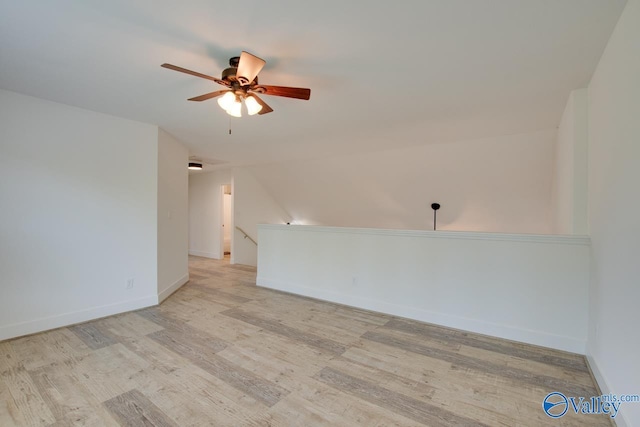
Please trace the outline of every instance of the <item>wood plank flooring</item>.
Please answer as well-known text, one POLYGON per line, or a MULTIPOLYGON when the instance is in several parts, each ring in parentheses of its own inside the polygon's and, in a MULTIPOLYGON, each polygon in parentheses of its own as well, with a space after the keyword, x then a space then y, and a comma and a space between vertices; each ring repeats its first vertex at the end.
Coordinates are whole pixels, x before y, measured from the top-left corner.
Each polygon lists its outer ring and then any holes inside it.
POLYGON ((569 411, 560 419, 551 419, 542 411, 542 401, 549 392, 558 391, 567 395, 589 397, 599 394, 582 356, 521 344, 263 289, 255 286, 255 268, 190 256, 191 281, 159 306, 0 343, 0 426, 65 426, 69 425, 122 426, 479 426, 612 426, 607 415, 577 415, 569 411))

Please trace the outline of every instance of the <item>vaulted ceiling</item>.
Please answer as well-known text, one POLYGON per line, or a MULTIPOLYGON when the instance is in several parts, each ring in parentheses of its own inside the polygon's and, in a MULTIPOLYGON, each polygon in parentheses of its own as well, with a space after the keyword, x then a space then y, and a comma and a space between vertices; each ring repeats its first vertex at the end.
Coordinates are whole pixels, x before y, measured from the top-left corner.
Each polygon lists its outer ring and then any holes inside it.
POLYGON ((222 161, 221 167, 307 158, 550 129, 556 127, 570 91, 587 84, 626 1, 622 0, 473 0, 325 1, 319 2, 246 0, 242 2, 147 0, 90 0, 22 1, 1 0, 0 5, 0 88, 159 126, 183 141, 193 154, 222 161), (230 59, 244 49, 268 60, 260 76, 260 83, 312 88, 311 101, 264 97, 276 112, 260 116, 231 118, 212 100, 197 104, 186 99, 221 88, 216 83, 161 68, 160 64, 167 62, 218 77, 230 59))

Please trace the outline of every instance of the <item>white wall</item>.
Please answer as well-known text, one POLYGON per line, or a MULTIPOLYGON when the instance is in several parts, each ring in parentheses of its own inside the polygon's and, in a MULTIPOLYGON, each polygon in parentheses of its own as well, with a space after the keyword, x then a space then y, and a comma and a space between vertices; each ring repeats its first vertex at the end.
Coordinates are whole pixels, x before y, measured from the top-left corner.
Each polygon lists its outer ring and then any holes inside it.
POLYGON ((158 203, 157 207, 158 227, 158 293, 160 302, 188 281, 188 171, 187 166, 189 153, 186 147, 164 130, 160 129, 158 133, 158 203))
POLYGON ((157 184, 158 132, 157 127, 0 90, 0 339, 21 335, 150 305, 157 303, 157 184), (128 278, 134 278, 134 289, 126 289, 128 278))
POLYGON ((587 89, 579 89, 573 91, 570 95, 563 113, 557 134, 555 160, 553 193, 554 219, 554 233, 559 234, 574 234, 587 235, 588 188, 588 144, 587 135, 588 125, 587 102, 587 89))
MULTIPOLYGON (((640 0, 629 0, 589 85, 589 225, 592 238, 592 277, 590 318, 589 357, 603 391, 615 393, 640 393, 640 365, 637 358, 640 353, 640 312, 638 305, 640 297, 640 159, 640 0)), ((617 421, 618 425, 640 425, 640 403, 622 405, 617 421)))
POLYGON ((258 285, 280 290, 442 325, 575 352, 584 353, 587 335, 587 321, 589 241, 586 237, 543 236, 434 231, 413 231, 303 226, 260 225, 259 233, 258 285))
POLYGON ((438 212, 438 229, 477 231, 532 233, 548 233, 552 232, 551 190, 556 131, 550 130, 530 134, 514 135, 442 144, 425 145, 394 150, 305 161, 256 166, 250 168, 257 179, 292 218, 304 224, 405 229, 432 229, 433 219, 432 202, 438 202, 443 206, 438 212))
POLYGON ((189 212, 189 254, 216 259, 223 258, 220 242, 223 238, 220 227, 222 212, 222 194, 221 185, 232 184, 232 175, 231 170, 225 170, 205 173, 190 174, 188 188, 189 212))
POLYGON ((234 212, 233 247, 231 258, 233 263, 257 266, 257 246, 242 234, 239 230, 235 229, 236 226, 241 228, 259 244, 258 235, 258 224, 264 223, 283 224, 290 221, 290 217, 278 204, 247 168, 238 168, 233 170, 233 202, 234 212))
POLYGON ((232 225, 233 224, 231 208, 232 206, 232 194, 223 194, 223 223, 224 227, 223 232, 223 252, 231 252, 231 247, 232 225))

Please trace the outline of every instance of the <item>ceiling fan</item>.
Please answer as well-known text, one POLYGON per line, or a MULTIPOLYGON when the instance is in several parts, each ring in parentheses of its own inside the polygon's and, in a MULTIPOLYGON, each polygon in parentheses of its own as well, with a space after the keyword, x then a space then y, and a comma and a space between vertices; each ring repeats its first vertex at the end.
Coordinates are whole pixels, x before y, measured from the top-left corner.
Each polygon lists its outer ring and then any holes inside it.
POLYGON ((163 67, 213 81, 228 88, 191 98, 188 101, 203 101, 221 96, 218 100, 218 104, 230 115, 236 117, 241 117, 242 100, 246 107, 249 115, 270 113, 274 110, 262 100, 258 95, 278 96, 306 100, 310 99, 310 89, 258 84, 258 74, 267 62, 262 59, 243 50, 240 56, 230 58, 229 63, 230 67, 223 71, 220 79, 170 64, 166 63, 161 65, 163 67))

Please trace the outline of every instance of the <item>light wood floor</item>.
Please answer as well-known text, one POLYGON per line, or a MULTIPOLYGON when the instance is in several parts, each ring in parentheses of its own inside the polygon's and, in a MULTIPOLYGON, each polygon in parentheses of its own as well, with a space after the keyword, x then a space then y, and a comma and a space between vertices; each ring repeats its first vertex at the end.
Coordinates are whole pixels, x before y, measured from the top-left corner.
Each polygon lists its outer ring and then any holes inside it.
POLYGON ((542 400, 549 392, 558 391, 571 395, 588 397, 598 394, 583 357, 452 330, 255 287, 255 269, 193 256, 190 260, 191 281, 160 306, 0 343, 0 426, 88 425, 163 426, 309 426, 320 425, 359 426, 448 426, 477 425, 500 426, 567 426, 610 425, 606 416, 568 414, 554 421, 542 411, 542 400))

